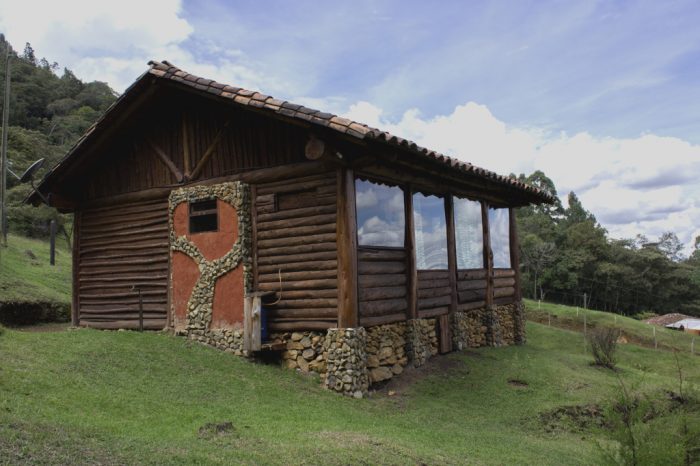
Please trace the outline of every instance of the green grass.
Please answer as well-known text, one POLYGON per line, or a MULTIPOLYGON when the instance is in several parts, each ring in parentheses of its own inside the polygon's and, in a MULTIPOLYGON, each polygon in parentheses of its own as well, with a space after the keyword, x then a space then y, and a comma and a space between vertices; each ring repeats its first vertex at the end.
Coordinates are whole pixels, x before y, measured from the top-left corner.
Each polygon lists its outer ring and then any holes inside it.
MULTIPOLYGON (((167 334, 81 330, 48 333, 34 333, 6 330, 0 336, 0 463, 69 464, 484 464, 599 464, 603 460, 600 444, 609 444, 610 431, 545 416, 561 406, 592 405, 609 406, 619 392, 618 376, 633 390, 663 402, 666 390, 677 390, 678 382, 674 353, 627 345, 621 347, 618 373, 592 366, 591 357, 582 351, 581 334, 528 322, 528 342, 526 346, 478 349, 437 358, 409 384, 398 385, 394 397, 382 391, 365 400, 347 399, 319 388, 318 379, 268 365, 256 364, 167 334), (235 430, 222 434, 199 434, 202 425, 231 421, 235 430), (514 386, 509 380, 525 381, 526 386, 514 386)), ((662 442, 664 451, 675 453, 677 413, 663 412, 639 428, 641 437, 653 430, 653 441, 662 442)), ((689 384, 700 385, 700 358, 680 353, 679 360, 689 384)))
POLYGON ((9 234, 7 248, 0 246, 0 302, 25 303, 45 302, 60 303, 70 303, 71 281, 71 254, 62 238, 57 239, 56 266, 49 266, 49 243, 45 241, 27 238, 9 234), (31 252, 37 259, 31 258, 27 251, 31 252))
MULTIPOLYGON (((543 324, 583 332, 585 314, 586 326, 588 330, 601 326, 619 328, 626 339, 632 343, 651 348, 655 347, 654 335, 656 335, 656 347, 669 350, 675 349, 682 352, 690 352, 693 339, 695 339, 694 349, 696 354, 700 354, 700 337, 687 333, 652 325, 630 318, 606 312, 577 308, 561 305, 528 300, 524 300, 528 319, 543 324)), ((583 337, 580 342, 583 346, 583 337)))

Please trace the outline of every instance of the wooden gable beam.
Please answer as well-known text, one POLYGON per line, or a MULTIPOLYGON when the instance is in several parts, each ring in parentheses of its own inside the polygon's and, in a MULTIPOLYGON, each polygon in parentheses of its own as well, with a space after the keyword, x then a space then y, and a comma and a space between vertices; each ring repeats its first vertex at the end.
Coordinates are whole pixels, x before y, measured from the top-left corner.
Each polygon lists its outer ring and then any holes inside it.
POLYGON ((177 167, 170 157, 157 145, 149 138, 146 138, 146 141, 153 150, 156 153, 163 164, 169 169, 176 179, 178 183, 182 183, 184 181, 184 177, 181 171, 177 167))
POLYGON ((228 127, 231 121, 227 120, 217 133, 214 139, 209 146, 195 167, 191 174, 190 179, 193 180, 197 179, 213 154, 215 149, 221 138, 224 132, 224 129, 228 127))

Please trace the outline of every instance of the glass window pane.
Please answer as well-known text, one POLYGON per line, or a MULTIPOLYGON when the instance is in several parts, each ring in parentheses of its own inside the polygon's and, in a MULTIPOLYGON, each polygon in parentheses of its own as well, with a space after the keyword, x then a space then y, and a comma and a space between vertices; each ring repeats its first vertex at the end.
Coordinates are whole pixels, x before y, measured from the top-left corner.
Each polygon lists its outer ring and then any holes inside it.
POLYGON ((489 209, 489 227, 491 238, 491 246, 493 253, 493 268, 511 268, 510 258, 509 219, 509 209, 501 208, 503 209, 489 209))
POLYGON ((434 196, 425 196, 419 192, 413 195, 413 210, 415 230, 415 240, 416 268, 420 270, 443 269, 448 269, 447 248, 447 236, 444 203, 444 199, 434 196))
POLYGON ((483 250, 483 232, 481 208, 481 202, 454 197, 454 204, 455 235, 456 247, 457 269, 480 269, 484 268, 483 250))
POLYGON ((388 186, 357 179, 356 184, 356 203, 358 234, 358 246, 404 247, 405 231, 404 194, 401 188, 388 186))

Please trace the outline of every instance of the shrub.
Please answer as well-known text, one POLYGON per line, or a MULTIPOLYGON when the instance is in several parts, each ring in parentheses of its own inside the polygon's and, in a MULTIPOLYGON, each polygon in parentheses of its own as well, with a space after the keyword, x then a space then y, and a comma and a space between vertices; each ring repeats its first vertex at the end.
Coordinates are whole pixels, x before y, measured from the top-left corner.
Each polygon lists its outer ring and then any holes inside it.
POLYGON ((592 354, 597 365, 613 369, 615 368, 616 360, 617 339, 619 332, 613 328, 598 328, 591 331, 588 338, 592 354))

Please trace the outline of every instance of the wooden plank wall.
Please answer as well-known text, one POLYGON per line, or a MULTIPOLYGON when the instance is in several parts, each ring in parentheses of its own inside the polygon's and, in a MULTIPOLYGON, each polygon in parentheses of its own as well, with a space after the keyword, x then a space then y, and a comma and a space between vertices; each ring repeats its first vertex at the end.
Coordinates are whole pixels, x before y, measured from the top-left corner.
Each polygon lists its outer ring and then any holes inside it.
POLYGON ((78 276, 77 296, 80 324, 98 328, 138 328, 139 308, 138 294, 132 287, 141 287, 142 291, 145 329, 163 329, 167 320, 169 244, 168 233, 168 205, 167 198, 149 201, 82 211, 80 215, 80 248, 78 260, 78 276))
POLYGON ((457 273, 457 286, 458 300, 457 311, 463 311, 486 306, 487 278, 487 271, 484 269, 474 269, 472 270, 459 270, 457 273))
POLYGON ((516 280, 515 275, 515 270, 511 269, 495 269, 494 272, 493 286, 494 304, 500 305, 513 303, 516 300, 515 295, 515 288, 516 280))
POLYGON ((281 301, 269 308, 269 328, 273 331, 326 329, 337 325, 337 295, 336 192, 336 174, 335 171, 278 182, 255 185, 254 213, 256 234, 254 263, 258 291, 280 291, 280 272, 282 290, 281 301))
POLYGON ((449 270, 417 270, 418 280, 417 285, 418 305, 418 318, 426 318, 448 313, 451 300, 451 292, 449 270))
POLYGON ((358 248, 359 321, 360 325, 365 326, 378 325, 406 320, 408 311, 407 288, 407 257, 405 249, 358 248))
POLYGON ((177 184, 178 180, 157 155, 154 146, 161 150, 181 173, 194 168, 208 150, 213 150, 211 157, 204 165, 198 178, 203 180, 263 168, 301 162, 305 161, 304 150, 307 134, 300 128, 237 109, 205 102, 179 99, 176 107, 168 101, 152 105, 152 109, 139 116, 131 128, 125 128, 90 169, 90 177, 80 194, 83 201, 163 186, 177 184))

